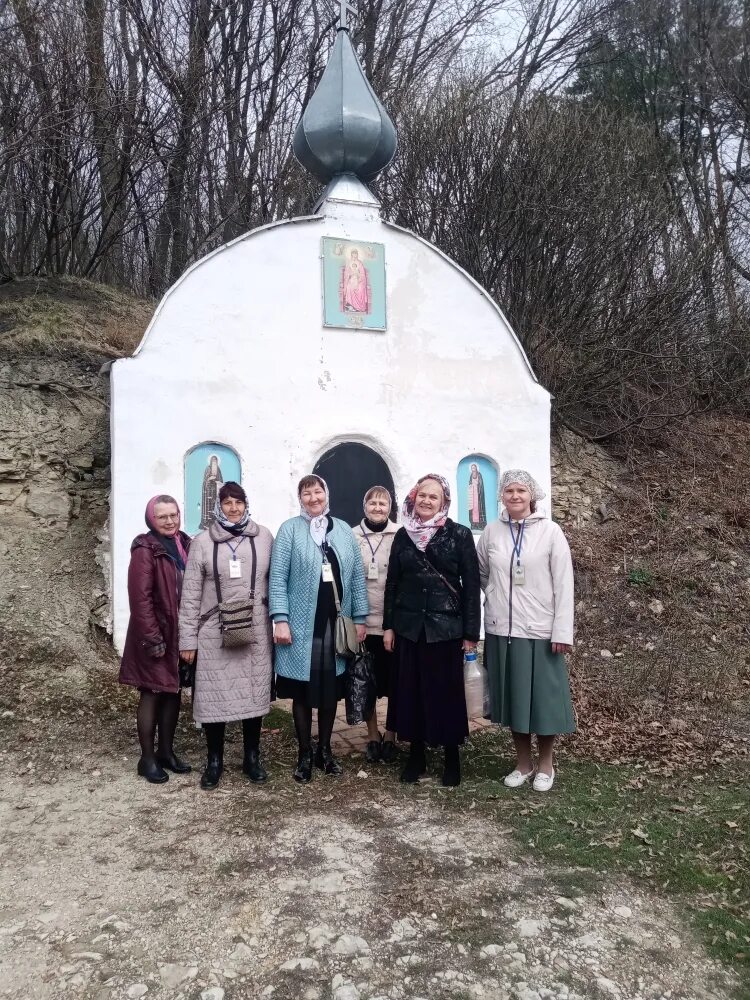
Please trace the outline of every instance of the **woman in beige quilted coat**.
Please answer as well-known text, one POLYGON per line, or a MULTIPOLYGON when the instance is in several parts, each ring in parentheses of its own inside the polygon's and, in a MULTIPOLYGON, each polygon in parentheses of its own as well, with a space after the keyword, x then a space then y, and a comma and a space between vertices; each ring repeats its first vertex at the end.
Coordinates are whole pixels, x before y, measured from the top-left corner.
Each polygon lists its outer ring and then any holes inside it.
POLYGON ((212 524, 192 540, 183 585, 179 621, 180 654, 187 662, 196 664, 193 711, 195 720, 204 728, 207 744, 207 765, 200 782, 204 789, 216 788, 222 775, 225 728, 227 722, 242 721, 244 749, 243 771, 253 783, 264 783, 268 778, 260 760, 260 736, 263 715, 270 709, 273 657, 272 628, 268 612, 268 581, 273 537, 270 531, 251 520, 245 492, 236 482, 227 482, 219 491, 212 524), (254 590, 253 640, 250 644, 232 648, 224 648, 219 622, 217 591, 214 574, 215 555, 222 602, 248 599, 254 590))

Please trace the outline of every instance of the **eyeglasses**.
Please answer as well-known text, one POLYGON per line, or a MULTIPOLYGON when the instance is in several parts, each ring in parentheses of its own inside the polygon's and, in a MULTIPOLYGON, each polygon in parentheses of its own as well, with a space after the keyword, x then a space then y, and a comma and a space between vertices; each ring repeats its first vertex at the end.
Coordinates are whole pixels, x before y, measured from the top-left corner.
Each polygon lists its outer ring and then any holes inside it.
POLYGON ((179 514, 169 514, 167 515, 163 515, 155 516, 155 520, 160 522, 173 521, 178 521, 180 516, 179 514))

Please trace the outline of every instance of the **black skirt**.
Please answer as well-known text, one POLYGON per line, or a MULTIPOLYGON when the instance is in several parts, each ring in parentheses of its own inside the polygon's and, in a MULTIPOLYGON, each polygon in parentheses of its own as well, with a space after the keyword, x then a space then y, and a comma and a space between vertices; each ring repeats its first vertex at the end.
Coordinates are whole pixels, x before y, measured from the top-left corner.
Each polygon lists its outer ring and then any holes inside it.
POLYGON ((450 746, 462 744, 469 735, 463 676, 463 640, 458 638, 428 644, 423 631, 418 641, 414 642, 400 635, 396 635, 396 676, 392 687, 395 695, 394 727, 400 739, 411 742, 424 742, 434 746, 450 746))
POLYGON ((394 680, 396 673, 396 652, 389 653, 385 650, 382 635, 375 634, 366 636, 365 645, 367 649, 373 656, 376 679, 376 692, 378 700, 384 697, 388 698, 388 705, 385 726, 388 731, 395 731, 395 707, 396 701, 394 680))
MULTIPOLYGON (((334 632, 337 615, 332 583, 323 582, 321 577, 318 590, 313 632, 309 681, 291 679, 280 675, 276 677, 276 698, 299 700, 312 708, 325 709, 333 708, 345 695, 345 674, 336 675, 336 662, 334 632)), ((325 548, 339 592, 343 592, 340 570, 335 553, 330 547, 325 548)))

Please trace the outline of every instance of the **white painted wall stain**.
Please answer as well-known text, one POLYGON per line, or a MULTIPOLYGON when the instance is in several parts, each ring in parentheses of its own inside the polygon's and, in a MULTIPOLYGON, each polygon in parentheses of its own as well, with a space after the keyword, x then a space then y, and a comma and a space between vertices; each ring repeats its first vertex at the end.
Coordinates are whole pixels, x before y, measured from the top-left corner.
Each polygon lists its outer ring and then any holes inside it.
POLYGON ((453 263, 424 241, 381 220, 371 195, 358 182, 345 178, 334 183, 316 216, 266 227, 246 235, 199 262, 166 294, 134 358, 116 361, 112 369, 112 553, 114 642, 121 651, 128 621, 127 572, 131 540, 142 530, 145 501, 156 492, 167 492, 184 502, 183 465, 185 453, 200 442, 214 440, 237 450, 254 518, 275 531, 283 520, 297 513, 296 483, 333 444, 355 440, 378 450, 390 468, 399 498, 427 471, 441 472, 454 486, 458 463, 466 454, 487 454, 503 469, 520 465, 529 469, 550 493, 549 393, 538 384, 507 321, 485 293, 453 263), (324 235, 385 243, 388 332, 331 330, 322 326, 320 242, 324 235))

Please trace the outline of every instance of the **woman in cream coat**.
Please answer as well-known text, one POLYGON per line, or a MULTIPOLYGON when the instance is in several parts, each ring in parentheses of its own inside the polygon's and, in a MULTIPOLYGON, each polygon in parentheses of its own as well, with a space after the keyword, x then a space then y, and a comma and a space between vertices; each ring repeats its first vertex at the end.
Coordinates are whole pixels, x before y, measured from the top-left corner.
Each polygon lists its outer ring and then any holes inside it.
POLYGON ((485 662, 488 670, 492 721, 511 728, 517 759, 515 769, 504 779, 507 787, 518 787, 533 777, 533 788, 538 791, 550 791, 554 781, 553 753, 556 735, 575 731, 567 668, 564 655, 572 650, 574 607, 572 562, 569 547, 560 527, 535 509, 545 494, 526 470, 508 470, 502 477, 501 492, 504 509, 500 519, 486 527, 477 546, 481 580, 485 595, 485 662), (536 771, 533 765, 531 735, 537 734, 539 759, 536 771))
POLYGON ((369 611, 366 622, 367 634, 364 645, 373 656, 375 670, 377 698, 388 697, 388 709, 385 732, 382 739, 379 732, 376 707, 367 721, 368 737, 366 756, 367 763, 391 763, 397 756, 393 694, 395 686, 391 682, 394 657, 384 649, 383 634, 384 591, 391 549, 398 525, 389 519, 393 499, 385 487, 377 485, 368 490, 363 501, 364 517, 358 526, 352 530, 360 548, 366 580, 369 611))

